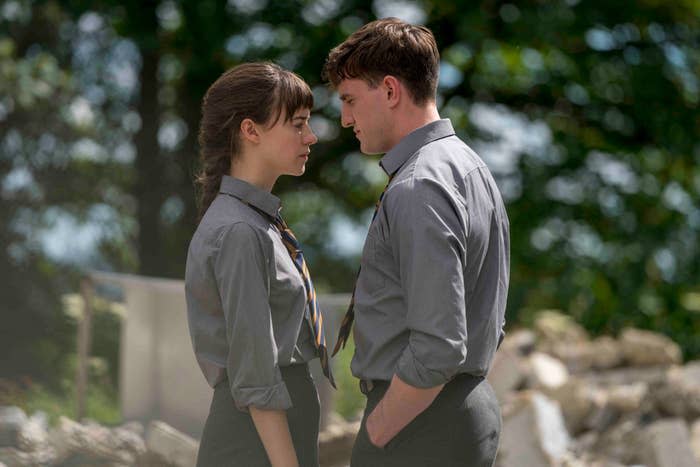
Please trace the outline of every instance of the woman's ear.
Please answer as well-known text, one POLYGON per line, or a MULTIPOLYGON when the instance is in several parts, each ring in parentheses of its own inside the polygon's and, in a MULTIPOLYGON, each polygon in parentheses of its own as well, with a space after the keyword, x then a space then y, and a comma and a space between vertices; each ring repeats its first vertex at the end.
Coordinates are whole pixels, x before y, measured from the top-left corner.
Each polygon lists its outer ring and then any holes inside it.
POLYGON ((246 118, 242 120, 240 127, 241 137, 245 140, 255 143, 258 143, 260 140, 260 135, 256 124, 250 118, 246 118))

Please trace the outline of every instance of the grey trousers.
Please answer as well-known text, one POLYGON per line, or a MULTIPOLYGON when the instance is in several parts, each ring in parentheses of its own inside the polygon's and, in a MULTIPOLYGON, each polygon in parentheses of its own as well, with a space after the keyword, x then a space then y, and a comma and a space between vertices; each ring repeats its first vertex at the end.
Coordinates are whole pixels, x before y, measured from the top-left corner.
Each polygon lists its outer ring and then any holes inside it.
POLYGON ((388 382, 379 382, 369 393, 366 408, 352 453, 351 467, 490 467, 494 465, 501 428, 501 418, 499 405, 492 387, 484 378, 467 375, 459 375, 445 386, 430 407, 416 417, 383 448, 376 447, 369 441, 366 430, 366 419, 383 396, 388 386, 388 382))
MULTIPOLYGON (((270 467, 270 462, 249 413, 243 412, 237 409, 232 398, 228 380, 224 380, 215 387, 209 414, 203 432, 198 454, 197 467, 270 467)), ((287 419, 300 467, 319 467, 318 442, 320 411, 318 395, 307 364, 300 364, 281 368, 282 376, 293 403, 293 407, 287 410, 287 419)))

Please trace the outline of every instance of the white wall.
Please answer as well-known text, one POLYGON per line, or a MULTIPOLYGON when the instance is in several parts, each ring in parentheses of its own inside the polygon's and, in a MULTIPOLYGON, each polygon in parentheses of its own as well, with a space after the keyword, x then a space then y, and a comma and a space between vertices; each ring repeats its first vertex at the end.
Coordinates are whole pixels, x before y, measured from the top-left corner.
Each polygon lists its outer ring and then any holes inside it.
MULTIPOLYGON (((184 432, 196 437, 200 437, 211 400, 212 391, 206 382, 194 357, 187 322, 184 281, 109 273, 94 272, 89 274, 95 282, 116 285, 123 290, 126 310, 126 315, 122 324, 120 343, 120 403, 123 419, 147 422, 153 419, 159 419, 184 432)), ((331 350, 335 341, 338 326, 350 298, 348 294, 319 296, 320 305, 324 311, 326 334, 331 350)), ((312 373, 318 386, 322 407, 322 428, 333 408, 332 396, 334 392, 322 374, 317 359, 312 364, 312 373)))

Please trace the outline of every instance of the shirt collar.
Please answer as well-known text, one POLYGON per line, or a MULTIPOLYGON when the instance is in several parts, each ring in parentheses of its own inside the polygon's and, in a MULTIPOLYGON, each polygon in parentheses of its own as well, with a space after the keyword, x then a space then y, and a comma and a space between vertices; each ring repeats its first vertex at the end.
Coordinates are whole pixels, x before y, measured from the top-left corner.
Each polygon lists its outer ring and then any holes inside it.
POLYGON ((433 141, 446 137, 454 135, 455 131, 449 119, 442 119, 430 123, 413 131, 401 139, 397 145, 384 155, 380 161, 380 165, 387 175, 391 176, 419 149, 423 146, 433 141))
POLYGON ((253 185, 243 180, 226 175, 223 175, 219 192, 233 196, 250 205, 264 212, 274 218, 277 216, 281 206, 281 202, 278 197, 267 191, 253 185))

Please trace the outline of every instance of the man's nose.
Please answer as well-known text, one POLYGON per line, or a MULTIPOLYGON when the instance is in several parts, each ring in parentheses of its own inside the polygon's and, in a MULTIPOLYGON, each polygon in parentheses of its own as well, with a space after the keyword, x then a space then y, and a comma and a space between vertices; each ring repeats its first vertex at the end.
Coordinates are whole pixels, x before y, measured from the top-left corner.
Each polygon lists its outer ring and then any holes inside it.
POLYGON ((354 125, 354 120, 349 112, 344 108, 342 108, 341 111, 341 126, 345 128, 346 128, 350 127, 354 125))

